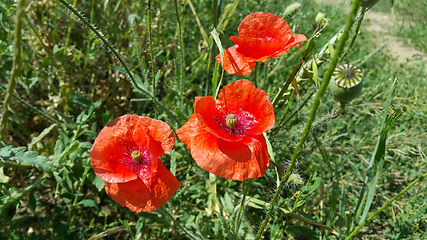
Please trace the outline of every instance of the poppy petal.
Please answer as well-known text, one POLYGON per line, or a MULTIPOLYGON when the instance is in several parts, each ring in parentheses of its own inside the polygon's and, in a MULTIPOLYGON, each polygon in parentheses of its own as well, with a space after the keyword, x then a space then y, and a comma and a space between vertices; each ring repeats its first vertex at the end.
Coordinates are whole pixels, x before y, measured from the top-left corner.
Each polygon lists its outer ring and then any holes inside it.
POLYGON ((257 122, 248 132, 248 134, 259 135, 268 130, 273 128, 275 121, 275 117, 274 110, 269 98, 268 94, 262 90, 255 87, 254 84, 245 79, 242 79, 231 83, 222 88, 219 94, 218 98, 221 103, 228 109, 240 109, 247 112, 251 113, 255 118, 257 122))
POLYGON ((191 141, 191 155, 200 167, 207 171, 224 178, 242 181, 249 178, 257 178, 262 176, 270 164, 265 139, 263 135, 252 137, 247 137, 244 141, 236 142, 231 142, 218 138, 204 130, 201 130, 191 141))
POLYGON ((292 36, 289 41, 285 47, 285 48, 273 55, 269 56, 269 58, 273 58, 281 56, 284 53, 293 47, 297 45, 297 44, 307 40, 306 36, 302 34, 298 34, 296 35, 292 35, 292 36))
POLYGON ((254 62, 246 62, 245 60, 245 56, 240 53, 237 51, 238 45, 234 45, 234 46, 224 50, 224 64, 222 63, 220 54, 219 56, 218 54, 215 59, 223 66, 225 71, 229 74, 235 74, 239 76, 243 76, 247 75, 252 72, 253 68, 254 68, 256 63, 254 62))
POLYGON ((140 212, 145 211, 154 212, 157 208, 153 203, 150 191, 145 185, 141 179, 137 178, 137 179, 129 182, 123 183, 106 183, 104 186, 107 194, 122 207, 126 207, 135 212, 140 212))
POLYGON ((159 207, 171 199, 174 194, 182 185, 169 170, 166 169, 162 161, 159 160, 156 170, 156 176, 157 176, 155 184, 151 186, 151 196, 152 202, 154 206, 159 207))
POLYGON ((129 139, 127 139, 116 136, 111 136, 111 134, 105 131, 102 131, 96 139, 92 148, 90 155, 91 160, 94 171, 97 175, 105 181, 112 183, 123 182, 127 182, 133 180, 137 178, 136 172, 122 164, 120 159, 123 158, 123 153, 127 151, 129 139))
MULTIPOLYGON (((236 50, 243 55, 244 61, 251 62, 257 61, 266 62, 270 55, 276 54, 287 46, 287 39, 285 42, 281 42, 274 40, 267 40, 258 38, 236 37, 233 36, 229 38, 236 44, 240 47, 236 50)), ((290 40, 291 36, 288 35, 290 40)))
MULTIPOLYGON (((124 115, 124 120, 128 122, 128 124, 133 124, 141 127, 141 126, 148 130, 141 131, 141 135, 146 132, 150 137, 149 145, 150 153, 155 157, 159 157, 164 155, 165 153, 173 148, 175 142, 175 138, 173 132, 171 128, 167 123, 147 117, 138 116, 130 115, 124 115)), ((134 138, 138 140, 138 135, 134 134, 134 138)), ((140 142, 140 144, 146 144, 146 142, 140 142)))
POLYGON ((245 17, 239 26, 238 29, 239 36, 250 38, 259 38, 268 40, 272 39, 276 40, 280 42, 287 42, 291 34, 291 30, 286 21, 281 17, 271 13, 257 12, 252 13, 245 17))

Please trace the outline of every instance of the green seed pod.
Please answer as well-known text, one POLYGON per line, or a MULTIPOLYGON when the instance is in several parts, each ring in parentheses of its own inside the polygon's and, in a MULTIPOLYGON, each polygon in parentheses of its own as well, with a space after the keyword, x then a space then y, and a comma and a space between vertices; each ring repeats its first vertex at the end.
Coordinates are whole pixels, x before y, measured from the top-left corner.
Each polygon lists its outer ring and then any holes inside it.
POLYGON ((297 13, 301 6, 302 5, 298 3, 294 3, 290 5, 285 9, 283 16, 283 19, 291 18, 292 17, 297 13))
POLYGON ((351 101, 357 97, 360 93, 362 89, 363 83, 363 78, 362 71, 358 68, 352 65, 347 64, 343 64, 335 69, 332 76, 331 80, 329 84, 329 88, 332 94, 336 100, 342 103, 347 103, 351 101))
POLYGON ((368 8, 369 8, 375 5, 379 0, 361 0, 360 3, 361 7, 368 8))

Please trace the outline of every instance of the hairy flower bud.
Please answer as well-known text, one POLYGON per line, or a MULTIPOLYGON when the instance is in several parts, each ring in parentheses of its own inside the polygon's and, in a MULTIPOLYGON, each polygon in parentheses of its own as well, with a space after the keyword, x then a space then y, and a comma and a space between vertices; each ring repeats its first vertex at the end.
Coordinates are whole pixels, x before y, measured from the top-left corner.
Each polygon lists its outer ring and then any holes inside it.
POLYGON ((283 19, 291 18, 292 17, 297 13, 301 6, 302 5, 298 3, 294 3, 290 5, 285 9, 283 16, 283 19))
POLYGON ((362 89, 363 83, 363 78, 362 71, 358 68, 352 65, 347 64, 343 64, 335 69, 333 73, 332 78, 329 84, 329 88, 332 94, 336 100, 342 103, 347 103, 351 101, 357 97, 360 93, 362 89))

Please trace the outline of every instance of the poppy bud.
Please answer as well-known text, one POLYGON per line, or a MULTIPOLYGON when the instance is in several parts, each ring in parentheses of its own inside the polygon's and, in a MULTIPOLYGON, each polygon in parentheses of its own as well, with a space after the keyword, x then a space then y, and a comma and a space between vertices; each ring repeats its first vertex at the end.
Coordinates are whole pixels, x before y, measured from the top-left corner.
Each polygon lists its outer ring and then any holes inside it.
POLYGON ((369 8, 375 5, 379 0, 361 0, 360 3, 361 7, 368 8, 369 8))
POLYGON ((287 183, 288 186, 292 187, 296 187, 304 185, 304 181, 300 175, 296 173, 292 173, 289 178, 288 182, 287 183))
POLYGON ((298 3, 294 3, 290 5, 285 9, 283 16, 283 19, 291 18, 292 17, 297 13, 301 6, 302 5, 298 3))
POLYGON ((362 89, 363 83, 363 78, 362 71, 358 68, 352 65, 347 64, 343 64, 335 69, 333 73, 332 78, 329 84, 329 88, 332 94, 336 100, 342 103, 347 103, 351 101, 357 97, 360 93, 362 89))
POLYGON ((316 15, 315 22, 319 23, 317 22, 319 22, 324 18, 325 18, 328 16, 324 13, 320 12, 316 15))

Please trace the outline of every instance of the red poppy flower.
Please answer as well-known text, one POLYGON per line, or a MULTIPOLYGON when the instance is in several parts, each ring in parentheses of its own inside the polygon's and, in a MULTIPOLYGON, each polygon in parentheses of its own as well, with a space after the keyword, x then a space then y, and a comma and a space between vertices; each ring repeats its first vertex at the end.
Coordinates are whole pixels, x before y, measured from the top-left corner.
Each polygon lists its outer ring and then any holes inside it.
POLYGON ((306 37, 302 34, 292 35, 291 30, 286 21, 282 18, 271 13, 255 12, 245 17, 239 26, 238 29, 239 36, 231 36, 230 39, 236 44, 232 47, 224 50, 224 60, 225 64, 222 64, 220 55, 216 56, 216 60, 223 65, 225 71, 229 74, 235 74, 241 76, 249 74, 253 69, 257 61, 266 62, 268 58, 273 58, 281 56, 285 52, 299 43, 305 41, 306 37))
POLYGON ((129 115, 125 115, 111 121, 107 126, 102 129, 95 141, 90 154, 94 171, 100 178, 107 182, 104 186, 107 193, 115 201, 123 207, 125 206, 135 212, 149 211, 152 212, 169 200, 170 200, 176 190, 182 186, 180 182, 175 178, 171 172, 166 169, 159 157, 163 155, 168 151, 173 148, 175 140, 173 132, 169 125, 161 121, 152 119, 148 117, 129 115))
POLYGON ((179 138, 189 148, 194 159, 200 167, 220 177, 242 181, 249 178, 257 178, 262 176, 270 164, 266 142, 263 133, 274 126, 275 118, 273 107, 266 92, 256 88, 249 80, 242 79, 229 84, 220 91, 218 101, 211 97, 196 97, 193 107, 195 111, 188 121, 184 126, 176 131, 179 138))

